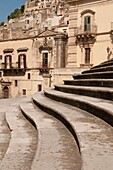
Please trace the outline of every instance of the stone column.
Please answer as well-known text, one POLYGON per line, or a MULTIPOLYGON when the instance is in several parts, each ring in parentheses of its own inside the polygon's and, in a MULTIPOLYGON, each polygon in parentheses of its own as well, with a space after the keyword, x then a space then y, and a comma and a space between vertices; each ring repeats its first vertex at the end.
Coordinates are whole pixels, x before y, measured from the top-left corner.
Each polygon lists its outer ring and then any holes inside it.
POLYGON ((55 68, 62 68, 66 66, 66 50, 67 36, 65 35, 57 35, 56 37, 55 35, 54 41, 55 39, 56 51, 56 59, 55 57, 56 62, 54 63, 56 63, 55 68))
POLYGON ((68 57, 67 66, 65 67, 69 68, 76 67, 77 65, 77 51, 76 42, 75 44, 76 40, 75 35, 76 34, 77 26, 77 17, 78 11, 76 5, 73 4, 72 6, 70 3, 69 16, 69 31, 68 38, 69 36, 68 41, 68 57))

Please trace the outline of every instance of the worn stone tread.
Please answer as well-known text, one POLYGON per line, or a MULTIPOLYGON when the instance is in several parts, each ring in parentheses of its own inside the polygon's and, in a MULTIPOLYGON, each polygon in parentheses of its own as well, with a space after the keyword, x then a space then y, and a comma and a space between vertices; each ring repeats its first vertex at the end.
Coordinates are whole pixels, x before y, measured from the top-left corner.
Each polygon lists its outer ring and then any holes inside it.
POLYGON ((3 159, 9 145, 10 140, 11 136, 9 128, 7 123, 6 120, 5 116, 5 112, 0 112, 0 164, 2 160, 3 159))
POLYGON ((14 170, 29 170, 31 169, 31 165, 33 160, 37 142, 37 137, 36 132, 37 132, 34 128, 25 118, 22 114, 19 109, 19 100, 17 99, 6 99, 4 104, 2 100, 0 102, 1 106, 1 110, 4 110, 6 113, 6 119, 11 131, 11 138, 8 149, 0 165, 0 170, 9 170, 7 169, 14 170))
POLYGON ((64 85, 68 85, 79 86, 83 87, 86 86, 90 87, 88 86, 93 87, 106 87, 113 88, 113 80, 111 79, 106 79, 108 80, 104 79, 77 79, 73 80, 66 80, 64 81, 64 85))
POLYGON ((113 88, 103 87, 96 87, 86 86, 80 87, 82 86, 65 85, 55 85, 55 88, 56 90, 68 93, 83 95, 92 97, 105 99, 108 100, 113 100, 113 88))
MULTIPOLYGON (((50 99, 46 97, 41 93, 40 93, 33 95, 33 99, 36 104, 43 109, 49 112, 52 110, 54 111, 54 115, 56 118, 56 114, 61 115, 66 121, 70 122, 71 125, 74 129, 77 134, 80 146, 81 151, 82 163, 82 170, 91 170, 95 169, 102 170, 112 170, 113 164, 112 157, 113 159, 113 142, 112 144, 113 138, 113 127, 108 124, 102 120, 89 113, 72 106, 55 101, 50 99)), ((62 92, 57 92, 57 96, 58 94, 62 92)), ((66 97, 63 93, 62 96, 66 97)))
POLYGON ((113 71, 105 71, 101 72, 102 71, 99 72, 87 73, 76 75, 75 73, 73 76, 74 79, 88 79, 86 78, 91 79, 103 79, 101 78, 106 79, 113 79, 113 71))
POLYGON ((72 90, 77 89, 89 90, 90 91, 91 90, 96 91, 109 92, 113 92, 113 88, 105 87, 100 87, 86 86, 82 86, 81 88, 81 86, 67 85, 55 85, 55 87, 60 87, 74 89, 72 90))
POLYGON ((73 94, 61 92, 53 89, 48 89, 46 90, 45 91, 45 95, 52 99, 64 102, 68 104, 73 105, 89 112, 96 115, 97 116, 101 118, 106 121, 113 126, 113 101, 101 99, 93 97, 86 96, 82 95, 73 94))
POLYGON ((76 170, 74 169, 79 170, 81 169, 81 162, 79 150, 77 145, 73 137, 70 133, 61 122, 52 116, 44 112, 35 106, 33 104, 29 99, 25 99, 27 100, 20 104, 20 107, 22 111, 26 116, 34 122, 37 128, 38 132, 38 143, 36 153, 32 166, 31 170, 47 170, 45 169, 52 170, 76 170))

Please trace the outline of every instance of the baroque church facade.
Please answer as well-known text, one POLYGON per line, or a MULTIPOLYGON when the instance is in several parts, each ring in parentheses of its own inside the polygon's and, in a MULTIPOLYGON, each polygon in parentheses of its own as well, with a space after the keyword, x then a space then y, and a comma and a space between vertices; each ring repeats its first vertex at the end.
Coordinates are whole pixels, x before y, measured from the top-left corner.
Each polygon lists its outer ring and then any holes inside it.
POLYGON ((79 0, 77 1, 65 0, 65 2, 57 0, 45 1, 47 0, 42 1, 30 0, 25 3, 25 8, 24 15, 19 18, 14 19, 10 20, 3 25, 0 29, 0 80, 0 91, 1 98, 26 96, 31 95, 48 87, 52 87, 56 84, 63 83, 63 79, 72 79, 72 75, 80 73, 82 71, 113 57, 113 16, 112 12, 113 6, 113 0, 104 0, 98 1, 94 0, 84 0, 86 1, 79 0))

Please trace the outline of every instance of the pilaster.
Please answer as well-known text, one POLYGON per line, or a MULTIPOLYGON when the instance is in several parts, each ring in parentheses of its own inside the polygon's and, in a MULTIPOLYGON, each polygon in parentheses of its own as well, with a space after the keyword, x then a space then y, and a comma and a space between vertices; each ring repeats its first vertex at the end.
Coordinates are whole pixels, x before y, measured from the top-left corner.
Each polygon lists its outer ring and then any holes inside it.
POLYGON ((67 68, 76 67, 77 65, 77 57, 76 59, 77 55, 76 56, 77 52, 77 49, 75 41, 75 31, 77 28, 77 17, 78 13, 77 6, 75 5, 70 5, 69 16, 69 33, 68 37, 69 35, 68 42, 68 55, 67 66, 66 66, 67 68))

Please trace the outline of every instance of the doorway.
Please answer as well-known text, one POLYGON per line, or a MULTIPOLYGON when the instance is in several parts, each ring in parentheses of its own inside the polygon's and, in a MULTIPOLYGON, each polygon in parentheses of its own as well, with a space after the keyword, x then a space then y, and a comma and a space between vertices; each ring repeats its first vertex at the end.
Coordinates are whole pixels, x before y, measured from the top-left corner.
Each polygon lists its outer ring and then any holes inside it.
POLYGON ((6 85, 3 89, 3 98, 9 98, 9 89, 6 85))

